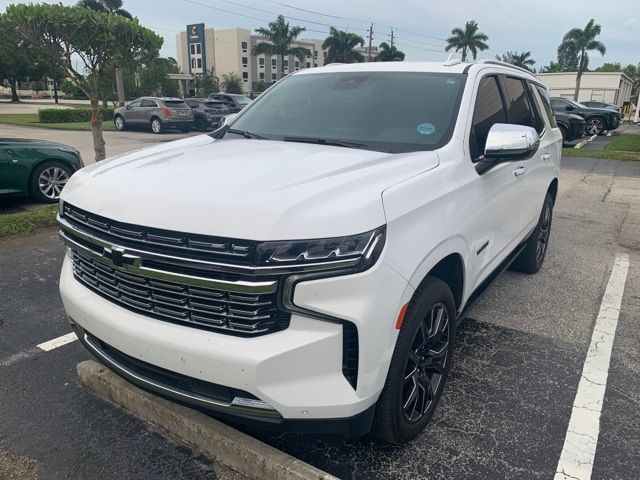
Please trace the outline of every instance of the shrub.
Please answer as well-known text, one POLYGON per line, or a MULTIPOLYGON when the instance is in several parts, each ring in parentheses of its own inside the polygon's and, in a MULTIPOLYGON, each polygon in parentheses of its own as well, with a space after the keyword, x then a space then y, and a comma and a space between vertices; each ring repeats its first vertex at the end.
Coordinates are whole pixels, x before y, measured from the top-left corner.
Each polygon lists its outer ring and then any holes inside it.
MULTIPOLYGON (((86 122, 90 122, 91 116, 91 110, 86 108, 72 108, 64 109, 47 108, 38 110, 39 123, 65 123, 86 122)), ((104 107, 101 109, 103 120, 108 121, 113 120, 114 108, 104 107)))

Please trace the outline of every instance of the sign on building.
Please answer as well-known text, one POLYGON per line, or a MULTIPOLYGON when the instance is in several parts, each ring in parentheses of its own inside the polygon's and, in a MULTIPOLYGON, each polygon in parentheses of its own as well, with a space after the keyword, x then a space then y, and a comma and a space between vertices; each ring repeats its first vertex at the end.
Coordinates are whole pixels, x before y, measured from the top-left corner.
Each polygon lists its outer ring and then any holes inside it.
POLYGON ((189 73, 198 75, 202 75, 207 70, 205 50, 205 27, 203 22, 199 24, 195 24, 187 25, 187 44, 189 64, 189 73))

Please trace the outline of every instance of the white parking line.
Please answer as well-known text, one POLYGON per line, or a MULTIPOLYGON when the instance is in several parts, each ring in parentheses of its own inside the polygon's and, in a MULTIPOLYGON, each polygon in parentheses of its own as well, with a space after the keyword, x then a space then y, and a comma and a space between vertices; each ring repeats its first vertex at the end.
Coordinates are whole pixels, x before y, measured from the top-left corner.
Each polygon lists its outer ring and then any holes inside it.
POLYGON ((590 480, 600 429, 600 418, 606 387, 611 354, 619 316, 621 303, 630 262, 628 254, 618 253, 607 285, 593 332, 592 337, 574 402, 562 452, 559 461, 554 480, 590 480))
POLYGON ((36 347, 43 351, 49 351, 67 344, 76 340, 77 340, 77 335, 73 332, 64 335, 40 344, 36 347))

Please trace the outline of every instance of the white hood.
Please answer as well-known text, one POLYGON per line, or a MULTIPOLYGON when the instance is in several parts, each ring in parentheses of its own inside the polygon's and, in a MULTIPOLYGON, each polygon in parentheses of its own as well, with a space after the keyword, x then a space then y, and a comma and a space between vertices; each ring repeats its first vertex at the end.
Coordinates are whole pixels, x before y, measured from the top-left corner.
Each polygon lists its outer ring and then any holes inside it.
POLYGON ((86 167, 73 175, 63 191, 62 200, 83 209, 122 222, 177 231, 255 240, 318 238, 354 234, 372 229, 385 223, 381 194, 389 186, 437 166, 439 157, 433 152, 394 154, 311 144, 241 139, 218 140, 202 135, 133 152, 86 167))

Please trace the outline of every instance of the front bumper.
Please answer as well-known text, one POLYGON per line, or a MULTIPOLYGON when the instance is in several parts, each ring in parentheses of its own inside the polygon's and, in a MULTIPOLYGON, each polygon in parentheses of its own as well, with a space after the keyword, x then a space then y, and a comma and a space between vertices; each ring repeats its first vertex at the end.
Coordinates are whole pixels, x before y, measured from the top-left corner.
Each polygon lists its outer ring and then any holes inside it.
MULTIPOLYGON (((288 329, 255 338, 237 337, 157 320, 122 308, 89 290, 74 278, 70 258, 66 256, 61 274, 60 289, 65 308, 72 321, 96 340, 127 356, 176 374, 241 392, 237 395, 240 399, 250 397, 260 402, 259 410, 252 409, 250 402, 244 402, 240 412, 228 401, 208 409, 235 416, 263 420, 267 422, 346 419, 364 415, 373 407, 384 384, 397 333, 394 327, 395 319, 402 304, 411 297, 413 290, 404 279, 380 261, 373 268, 358 274, 306 282, 297 285, 294 298, 296 306, 347 320, 357 326, 359 345, 357 389, 350 384, 343 373, 343 325, 339 322, 324 321, 293 313, 288 329)), ((206 408, 202 403, 145 385, 140 385, 182 401, 206 408)))

